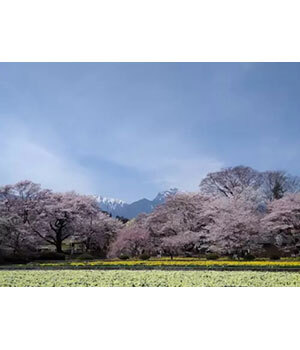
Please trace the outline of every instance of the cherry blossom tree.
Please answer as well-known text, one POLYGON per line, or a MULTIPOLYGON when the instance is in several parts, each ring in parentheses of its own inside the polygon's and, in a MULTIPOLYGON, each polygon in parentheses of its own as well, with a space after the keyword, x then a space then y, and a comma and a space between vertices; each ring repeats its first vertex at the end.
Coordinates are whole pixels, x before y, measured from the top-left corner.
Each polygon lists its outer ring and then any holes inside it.
POLYGON ((262 180, 261 174, 257 171, 249 167, 241 166, 225 168, 218 172, 210 173, 201 181, 200 186, 200 191, 205 194, 210 195, 219 196, 223 196, 229 198, 234 196, 240 194, 247 189, 250 188, 257 190, 261 186, 262 180))
POLYGON ((165 255, 170 256, 172 260, 174 256, 184 256, 193 255, 202 252, 202 253, 206 252, 207 248, 208 248, 207 243, 207 236, 204 234, 199 234, 199 232, 185 231, 180 234, 172 236, 162 238, 161 245, 161 251, 165 255))
POLYGON ((290 175, 283 171, 271 171, 259 172, 249 167, 243 166, 233 167, 225 168, 220 171, 208 174, 200 183, 200 191, 205 194, 230 198, 246 192, 250 193, 251 191, 255 192, 260 196, 260 200, 269 201, 282 198, 287 193, 295 193, 300 191, 300 177, 290 175))
POLYGON ((204 196, 200 194, 183 194, 172 198, 154 214, 149 216, 149 226, 153 221, 160 226, 154 230, 162 236, 162 247, 165 251, 169 251, 173 255, 180 255, 195 254, 209 252, 215 252, 221 255, 231 255, 235 254, 240 256, 254 251, 259 249, 260 218, 264 215, 257 210, 256 202, 249 200, 245 193, 229 198, 227 197, 218 197, 204 196))
POLYGON ((174 255, 199 253, 206 250, 207 232, 206 228, 211 219, 206 212, 206 208, 213 198, 196 193, 179 193, 176 195, 168 198, 165 204, 157 208, 148 218, 146 222, 147 228, 150 232, 152 237, 157 237, 160 241, 160 249, 162 253, 172 256, 174 255))
POLYGON ((300 250, 300 192, 295 194, 289 194, 280 199, 272 201, 268 207, 268 213, 262 220, 262 229, 264 234, 268 239, 268 241, 273 243, 287 252, 298 254, 300 250))
POLYGON ((30 225, 32 232, 38 236, 43 241, 55 246, 58 253, 62 253, 62 245, 65 240, 70 239, 79 234, 82 227, 82 220, 86 220, 87 224, 89 219, 92 215, 96 216, 98 210, 95 200, 92 196, 88 196, 80 195, 74 192, 69 192, 67 193, 50 193, 42 202, 41 200, 37 209, 38 215, 35 221, 30 225))
POLYGON ((251 201, 246 201, 243 196, 238 196, 231 198, 218 198, 211 202, 207 210, 208 214, 211 219, 209 226, 207 228, 209 232, 209 239, 210 245, 209 250, 217 253, 221 255, 231 255, 244 256, 250 253, 257 252, 260 248, 260 221, 263 215, 251 201))
POLYGON ((62 252, 62 245, 64 241, 79 235, 89 250, 90 246, 106 249, 109 241, 108 237, 114 234, 120 226, 120 221, 113 219, 106 215, 100 212, 98 205, 93 197, 80 195, 73 192, 67 193, 54 193, 48 190, 41 189, 40 185, 27 181, 23 181, 13 185, 8 185, 0 188, 0 240, 1 246, 11 248, 15 253, 29 248, 36 249, 41 245, 45 243, 55 246, 57 252, 62 252))
POLYGON ((34 241, 32 235, 29 235, 25 225, 21 222, 19 217, 16 215, 9 215, 11 216, 0 217, 0 232, 1 236, 0 241, 0 247, 12 249, 14 254, 21 253, 22 251, 33 250, 34 248, 34 241))
POLYGON ((169 197, 164 204, 158 207, 150 214, 141 216, 132 222, 128 223, 123 230, 120 231, 116 240, 112 246, 111 255, 116 256, 122 252, 134 256, 145 252, 153 254, 162 254, 171 256, 195 252, 199 252, 203 246, 206 236, 205 226, 209 223, 210 218, 206 216, 204 209, 207 203, 212 198, 198 194, 179 193, 174 196, 169 197))
POLYGON ((102 256, 106 256, 108 250, 111 243, 115 238, 118 231, 124 226, 121 220, 116 219, 101 211, 97 207, 91 206, 86 208, 85 209, 85 213, 81 213, 77 221, 77 233, 75 239, 82 242, 84 244, 86 251, 96 252, 101 254, 102 256))
POLYGON ((122 255, 134 256, 138 256, 146 252, 154 255, 154 249, 153 242, 150 235, 150 231, 146 229, 145 221, 148 217, 144 214, 140 214, 137 218, 130 221, 126 223, 122 229, 118 231, 115 241, 111 245, 109 255, 111 257, 118 257, 122 255))
POLYGON ((0 225, 1 245, 12 249, 15 253, 19 253, 23 250, 31 249, 31 250, 35 249, 36 244, 36 240, 30 228, 31 223, 35 221, 37 216, 36 210, 42 200, 51 192, 47 190, 42 190, 40 186, 29 181, 21 181, 14 185, 7 185, 0 188, 0 225))

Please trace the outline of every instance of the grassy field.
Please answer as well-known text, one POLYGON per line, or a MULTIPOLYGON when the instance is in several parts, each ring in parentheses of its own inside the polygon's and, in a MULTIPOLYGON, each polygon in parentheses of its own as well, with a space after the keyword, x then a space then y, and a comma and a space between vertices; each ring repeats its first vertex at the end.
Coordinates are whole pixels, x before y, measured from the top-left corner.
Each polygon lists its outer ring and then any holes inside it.
POLYGON ((251 286, 255 287, 300 286, 300 262, 295 259, 272 261, 263 260, 249 261, 207 260, 192 258, 176 258, 172 260, 165 258, 160 259, 140 260, 102 260, 80 261, 73 260, 67 261, 36 262, 20 265, 0 265, 0 287, 18 286, 22 287, 33 286, 102 286, 106 287, 115 286, 148 286, 153 287, 164 286, 177 287, 184 286, 188 287, 197 286, 251 286))
POLYGON ((46 271, 40 270, 6 270, 0 271, 0 286, 3 287, 100 287, 269 287, 300 286, 300 273, 280 272, 238 271, 128 271, 114 270, 110 271, 90 270, 81 270, 77 271, 71 270, 46 271))

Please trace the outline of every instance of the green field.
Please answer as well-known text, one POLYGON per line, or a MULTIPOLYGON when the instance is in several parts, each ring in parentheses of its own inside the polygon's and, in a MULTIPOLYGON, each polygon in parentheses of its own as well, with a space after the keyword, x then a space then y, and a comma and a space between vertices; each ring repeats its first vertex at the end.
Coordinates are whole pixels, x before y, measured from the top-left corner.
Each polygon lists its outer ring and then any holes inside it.
POLYGON ((243 271, 131 271, 113 270, 109 271, 93 270, 4 270, 0 272, 0 287, 87 287, 91 286, 100 287, 202 287, 260 287, 300 286, 300 273, 296 272, 277 272, 243 271))
POLYGON ((209 260, 193 258, 176 258, 172 260, 168 258, 140 260, 101 260, 79 261, 74 260, 62 261, 35 262, 17 265, 1 265, 0 270, 0 287, 17 286, 21 287, 34 286, 101 286, 105 287, 116 286, 120 287, 125 286, 173 287, 212 286, 243 286, 265 287, 288 286, 300 286, 300 261, 295 259, 275 261, 259 260, 255 261, 209 260))

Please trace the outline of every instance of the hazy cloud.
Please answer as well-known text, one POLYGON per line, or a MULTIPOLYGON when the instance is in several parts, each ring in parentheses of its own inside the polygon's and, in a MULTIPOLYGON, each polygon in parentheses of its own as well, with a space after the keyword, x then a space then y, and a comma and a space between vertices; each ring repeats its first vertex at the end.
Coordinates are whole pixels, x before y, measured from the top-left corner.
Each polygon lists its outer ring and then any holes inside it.
POLYGON ((32 134, 23 127, 19 127, 14 123, 13 127, 9 127, 3 128, 0 134, 1 155, 0 162, 1 184, 12 183, 25 179, 28 179, 41 184, 45 187, 60 191, 76 190, 82 192, 93 193, 93 186, 86 171, 76 164, 56 153, 35 142, 32 134))

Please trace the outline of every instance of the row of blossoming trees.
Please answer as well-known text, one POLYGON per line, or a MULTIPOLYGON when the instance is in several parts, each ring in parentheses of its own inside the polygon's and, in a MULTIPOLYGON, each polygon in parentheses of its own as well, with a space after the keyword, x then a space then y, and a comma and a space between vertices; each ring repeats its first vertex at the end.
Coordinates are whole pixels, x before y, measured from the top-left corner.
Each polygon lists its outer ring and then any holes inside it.
POLYGON ((150 215, 140 215, 137 219, 130 222, 122 229, 111 246, 110 253, 113 257, 122 255, 137 256, 145 253, 149 255, 190 256, 211 253, 215 253, 219 255, 240 256, 252 255, 261 256, 272 254, 285 255, 298 255, 300 248, 300 179, 278 171, 270 171, 261 173, 248 167, 240 166, 209 174, 201 183, 199 193, 180 193, 167 199, 165 204, 156 208, 150 215))
POLYGON ((127 255, 133 257, 142 255, 195 256, 210 253, 233 256, 258 255, 264 256, 267 247, 273 247, 279 254, 288 256, 300 254, 300 178, 289 176, 283 172, 275 171, 260 173, 248 167, 239 166, 208 174, 201 182, 199 193, 181 193, 167 198, 166 203, 158 207, 148 215, 141 215, 125 224, 101 211, 93 197, 80 195, 75 193, 57 193, 42 189, 39 185, 26 181, 0 188, 0 245, 2 249, 10 249, 13 253, 24 254, 38 250, 46 246, 53 246, 59 254, 63 251, 64 243, 80 242, 86 251, 103 256, 118 257, 127 255))

